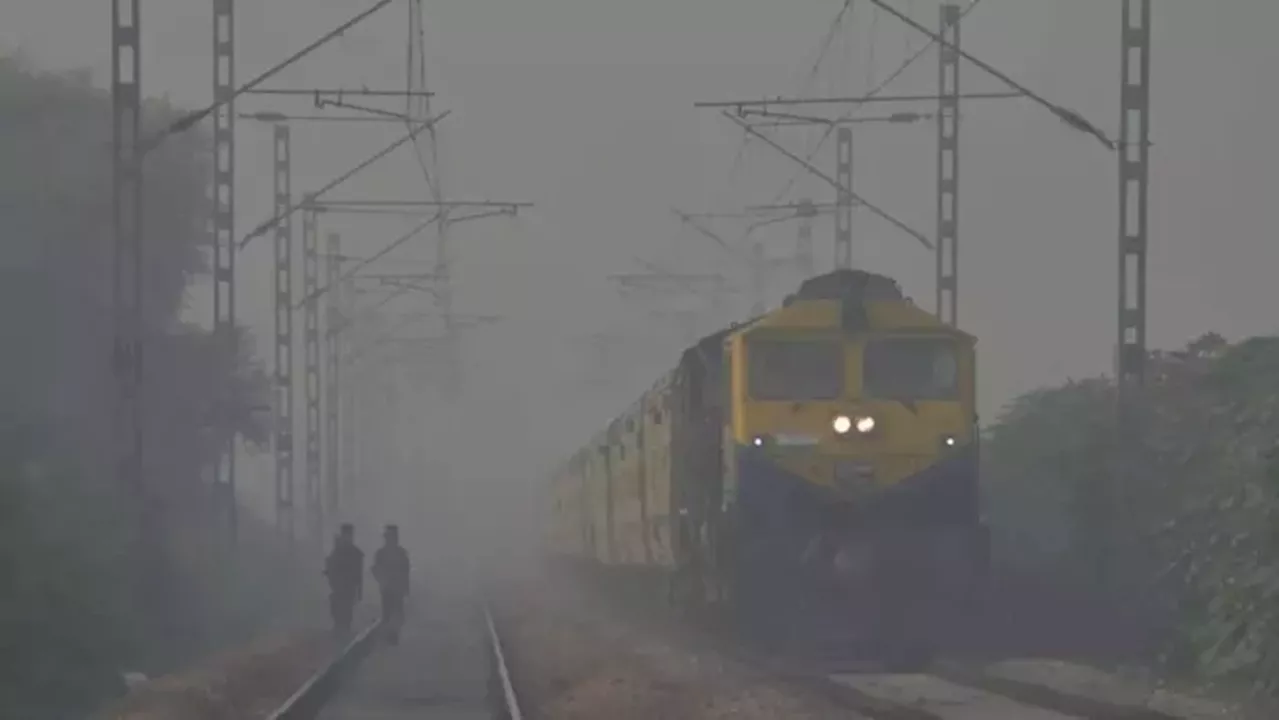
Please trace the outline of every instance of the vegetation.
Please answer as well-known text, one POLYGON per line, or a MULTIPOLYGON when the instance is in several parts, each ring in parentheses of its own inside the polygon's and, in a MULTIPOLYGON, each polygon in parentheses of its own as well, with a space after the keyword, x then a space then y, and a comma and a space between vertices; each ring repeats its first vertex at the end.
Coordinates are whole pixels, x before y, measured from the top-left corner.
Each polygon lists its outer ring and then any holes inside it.
MULTIPOLYGON (((111 277, 110 97, 81 77, 33 73, 15 59, 0 60, 0 331, 5 337, 0 376, 0 717, 62 717, 120 689, 120 671, 159 672, 247 635, 270 617, 283 575, 267 544, 268 533, 247 517, 241 524, 256 550, 232 559, 209 510, 208 488, 202 477, 220 434, 235 431, 255 442, 266 436, 249 408, 266 403, 265 377, 242 352, 231 358, 214 351, 208 331, 180 322, 187 286, 205 269, 207 145, 197 133, 174 137, 147 160, 146 267, 148 474, 164 513, 159 554, 169 572, 164 595, 172 610, 161 624, 134 583, 136 501, 111 476, 111 277), (218 394, 233 401, 227 424, 212 422, 218 394)), ((162 103, 149 103, 144 124, 154 129, 178 114, 162 103)))
POLYGON ((1234 345, 1208 334, 1176 352, 1155 352, 1150 356, 1149 385, 1141 400, 1142 437, 1128 445, 1131 471, 1117 477, 1117 439, 1114 416, 1114 385, 1107 379, 1079 380, 1029 393, 1015 400, 991 429, 984 445, 984 477, 996 556, 1003 566, 1093 587, 1116 606, 1135 607, 1154 620, 1162 642, 1152 660, 1167 671, 1236 687, 1247 685, 1262 696, 1276 696, 1277 572, 1277 338, 1253 338, 1234 345))

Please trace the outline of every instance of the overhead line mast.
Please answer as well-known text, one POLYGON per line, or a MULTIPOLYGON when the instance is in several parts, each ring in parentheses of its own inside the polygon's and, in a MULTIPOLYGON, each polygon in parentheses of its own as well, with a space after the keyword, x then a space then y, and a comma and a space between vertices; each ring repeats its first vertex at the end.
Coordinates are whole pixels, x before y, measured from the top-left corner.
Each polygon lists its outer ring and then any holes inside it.
POLYGON ((302 217, 303 293, 306 298, 303 316, 304 403, 304 490, 306 497, 310 539, 320 544, 322 552, 324 543, 324 520, 321 439, 321 369, 319 316, 320 310, 316 291, 319 285, 319 234, 317 214, 308 195, 305 201, 302 217))
POLYGON ((294 474, 295 464, 293 450, 294 424, 293 336, 292 245, 292 215, 284 211, 292 205, 291 182, 291 142, 289 125, 281 123, 273 127, 274 165, 274 202, 277 219, 274 228, 274 343, 275 414, 273 450, 275 461, 276 518, 278 530, 289 543, 294 540, 294 474))
POLYGON ((1140 440, 1142 418, 1138 416, 1139 396, 1145 383, 1147 357, 1146 334, 1147 305, 1146 300, 1147 283, 1150 98, 1151 0, 1122 0, 1122 57, 1119 135, 1118 140, 1118 236, 1116 373, 1117 391, 1117 423, 1121 445, 1120 471, 1123 479, 1135 480, 1136 471, 1130 449, 1140 440))
POLYGON ((324 324, 325 385, 324 402, 324 449, 325 453, 324 472, 325 494, 324 505, 331 522, 340 516, 342 495, 342 478, 340 473, 342 401, 340 358, 341 354, 340 334, 346 323, 343 308, 344 293, 338 281, 342 263, 340 234, 331 231, 327 236, 325 252, 325 264, 327 285, 336 289, 326 297, 324 324))
POLYGON ((853 169, 852 144, 852 130, 842 126, 837 132, 837 163, 836 182, 838 186, 837 193, 837 210, 835 218, 834 265, 835 269, 852 269, 852 231, 853 197, 851 189, 853 169))
MULTIPOLYGON (((142 253, 143 165, 145 157, 172 136, 188 131, 209 117, 212 121, 213 154, 209 225, 213 243, 212 272, 214 301, 212 336, 218 359, 214 409, 211 420, 217 443, 212 463, 212 490, 217 514, 233 544, 237 533, 236 461, 237 441, 232 410, 233 396, 227 374, 234 373, 239 354, 236 320, 236 251, 253 238, 288 225, 286 217, 275 216, 238 244, 235 240, 235 100, 243 94, 280 95, 303 94, 295 89, 263 88, 262 84, 389 5, 393 0, 379 0, 242 85, 236 85, 234 0, 211 0, 213 97, 210 105, 182 115, 154 135, 141 137, 142 93, 140 71, 141 0, 112 0, 112 57, 111 86, 113 122, 113 325, 112 370, 116 380, 116 414, 111 431, 118 436, 112 449, 119 455, 114 471, 118 482, 139 500, 139 534, 146 553, 163 545, 157 534, 157 511, 145 473, 143 449, 146 418, 143 391, 144 286, 142 253)), ((414 92, 340 88, 304 91, 314 97, 317 107, 342 107, 387 115, 376 108, 364 108, 345 102, 347 96, 402 96, 414 92)), ((149 557, 141 563, 146 573, 162 572, 162 558, 149 557)), ((156 589, 151 595, 161 592, 161 583, 152 577, 142 583, 156 589)), ((376 157, 355 169, 353 174, 374 161, 376 157)), ((262 112, 255 119, 268 120, 262 112)))
POLYGON ((937 172, 935 258, 935 313, 937 318, 955 327, 958 321, 957 282, 958 246, 958 134, 960 118, 959 113, 960 7, 954 4, 942 4, 940 8, 940 25, 939 36, 943 41, 939 45, 937 132, 937 172))
POLYGON ((113 259, 112 282, 113 337, 111 364, 115 380, 114 419, 111 428, 114 484, 136 503, 138 530, 136 547, 138 575, 134 579, 140 598, 150 599, 155 605, 147 610, 167 614, 167 581, 156 494, 145 465, 144 331, 146 326, 144 282, 144 203, 142 123, 140 0, 112 0, 112 143, 113 259))
POLYGON ((223 362, 218 365, 218 372, 225 374, 214 389, 216 396, 215 436, 218 443, 213 462, 215 501, 225 515, 231 541, 235 543, 238 532, 238 508, 236 471, 237 437, 231 417, 232 387, 238 359, 235 292, 236 248, 235 235, 235 59, 234 0, 213 0, 212 44, 213 48, 213 100, 217 109, 213 114, 213 184, 211 194, 212 208, 214 318, 213 323, 213 341, 223 362))

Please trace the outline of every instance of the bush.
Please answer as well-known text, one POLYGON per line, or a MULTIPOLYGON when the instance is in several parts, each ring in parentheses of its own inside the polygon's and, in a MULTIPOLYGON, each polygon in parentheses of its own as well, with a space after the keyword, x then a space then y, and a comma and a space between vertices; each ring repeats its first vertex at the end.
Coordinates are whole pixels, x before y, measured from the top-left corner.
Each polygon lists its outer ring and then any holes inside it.
MULTIPOLYGON (((147 345, 147 479, 164 512, 156 550, 167 573, 164 613, 145 613, 152 590, 137 587, 136 499, 114 484, 112 468, 111 274, 111 97, 81 76, 32 72, 17 60, 0 58, 0 328, 6 342, 0 361, 0 695, 0 717, 61 717, 121 688, 119 671, 161 672, 250 634, 280 613, 272 598, 287 600, 288 562, 270 549, 270 533, 245 512, 240 525, 256 547, 230 556, 202 477, 222 436, 234 432, 254 442, 266 438, 249 408, 267 402, 267 379, 246 353, 250 345, 240 333, 239 351, 228 357, 217 350, 207 330, 179 322, 189 282, 206 270, 208 143, 198 132, 173 136, 146 160, 145 330, 147 345)), ((149 101, 144 112, 145 134, 165 125, 179 113, 163 103, 149 101)))
POLYGON ((1117 605, 1141 605, 1151 617, 1164 618, 1166 652, 1159 658, 1170 672, 1188 672, 1206 681, 1249 685, 1260 694, 1276 696, 1277 339, 1255 338, 1231 346, 1216 335, 1206 335, 1180 351, 1151 353, 1148 386, 1140 398, 1141 435, 1129 449, 1129 472, 1118 476, 1114 384, 1102 377, 1035 391, 1016 399, 986 434, 983 479, 992 528, 995 559, 1004 566, 1094 586, 1117 605))

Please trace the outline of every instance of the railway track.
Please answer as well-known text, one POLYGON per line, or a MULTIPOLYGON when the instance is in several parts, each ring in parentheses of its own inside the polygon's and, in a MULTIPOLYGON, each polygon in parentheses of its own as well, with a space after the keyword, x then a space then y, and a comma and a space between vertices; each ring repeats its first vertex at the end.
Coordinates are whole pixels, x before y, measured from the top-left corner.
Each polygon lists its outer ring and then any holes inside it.
POLYGON ((998 661, 938 660, 918 672, 852 671, 814 666, 796 668, 758 655, 717 634, 709 633, 702 636, 718 649, 761 674, 815 693, 859 716, 881 720, 1066 720, 1084 718, 1091 720, 1217 720, 1274 717, 1274 713, 1253 709, 1244 709, 1172 692, 1077 663, 1044 659, 1009 659, 998 661))
MULTIPOLYGON (((351 678, 366 657, 375 651, 381 625, 375 621, 364 628, 323 668, 309 678, 283 703, 267 716, 268 720, 313 720, 321 715, 330 701, 340 694, 345 681, 351 678)), ((487 607, 482 607, 483 629, 488 660, 490 705, 494 720, 524 720, 521 711, 498 627, 487 607)))
POLYGON ((1004 667, 975 667, 942 664, 919 674, 885 673, 789 674, 784 679, 804 686, 859 715, 880 720, 1064 720, 1081 717, 1093 720, 1212 720, 1254 717, 1251 713, 1171 693, 1140 688, 1101 671, 1053 661, 1008 661, 1004 667))
POLYGON ((492 613, 487 606, 483 610, 488 642, 490 666, 490 695, 493 701, 494 716, 495 720, 524 720, 500 635, 492 613))
POLYGON ((852 671, 837 664, 796 664, 752 651, 722 631, 688 626, 638 600, 639 593, 612 591, 600 583, 586 583, 594 597, 623 612, 646 636, 663 635, 687 646, 702 646, 745 667, 759 682, 776 682, 804 694, 819 696, 851 717, 896 720, 1065 720, 1072 717, 1105 720, 1212 720, 1275 717, 1274 713, 1232 707, 1222 703, 1178 694, 1146 683, 1075 663, 1041 659, 941 659, 919 672, 895 672, 871 669, 852 671))
POLYGON ((312 720, 334 694, 344 678, 351 673, 371 650, 380 625, 380 621, 374 621, 361 630, 326 666, 311 676, 278 708, 266 717, 270 720, 312 720))

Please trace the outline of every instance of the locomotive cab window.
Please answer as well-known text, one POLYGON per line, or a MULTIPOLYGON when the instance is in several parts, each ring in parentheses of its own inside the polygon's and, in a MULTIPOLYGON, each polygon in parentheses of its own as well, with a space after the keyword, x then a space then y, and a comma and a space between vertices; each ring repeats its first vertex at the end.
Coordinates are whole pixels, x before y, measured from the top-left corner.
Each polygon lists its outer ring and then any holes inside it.
POLYGON ((838 341, 821 339, 758 339, 747 341, 746 358, 749 395, 756 400, 777 401, 805 401, 837 399, 842 395, 844 382, 844 359, 841 345, 838 341))
POLYGON ((865 397, 872 398, 915 400, 949 400, 958 397, 958 361, 955 341, 949 338, 880 338, 870 340, 864 345, 862 390, 865 397))

